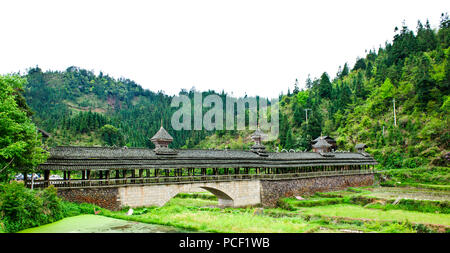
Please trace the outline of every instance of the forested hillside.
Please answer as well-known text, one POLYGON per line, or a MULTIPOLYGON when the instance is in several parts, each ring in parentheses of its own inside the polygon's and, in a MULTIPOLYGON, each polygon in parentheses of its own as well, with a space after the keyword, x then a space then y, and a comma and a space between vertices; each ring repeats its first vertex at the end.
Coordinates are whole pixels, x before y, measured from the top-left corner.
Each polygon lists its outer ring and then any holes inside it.
MULTIPOLYGON (((330 74, 324 73, 318 78, 306 80, 306 90, 299 90, 297 80, 292 91, 288 91, 286 95, 280 96, 280 133, 279 140, 266 144, 272 149, 277 146, 281 148, 306 150, 311 148, 311 140, 323 134, 336 138, 340 150, 352 150, 357 142, 368 144, 369 150, 384 167, 413 167, 430 164, 439 165, 448 165, 449 142, 450 80, 449 56, 450 52, 450 23, 447 15, 442 14, 438 30, 431 29, 429 22, 423 24, 419 21, 415 32, 404 26, 395 29, 396 33, 392 42, 377 50, 373 49, 363 58, 358 59, 352 68, 346 63, 339 68, 335 78, 330 80, 330 74), (307 123, 305 109, 309 109, 307 123), (396 118, 394 122, 394 98, 396 118)), ((235 142, 239 139, 242 147, 248 146, 244 138, 211 136, 198 145, 206 148, 212 143, 231 142, 235 146, 240 146, 235 142)))
MULTIPOLYGON (((448 165, 449 141, 450 80, 448 59, 450 52, 450 22, 447 14, 443 14, 438 29, 432 30, 428 21, 424 25, 419 21, 415 32, 404 25, 397 29, 392 42, 376 50, 370 50, 364 58, 357 59, 355 66, 349 66, 346 62, 333 79, 325 72, 318 78, 307 78, 305 90, 300 90, 296 81, 293 90, 280 97, 280 134, 278 140, 266 144, 269 149, 281 148, 303 150, 311 148, 311 140, 323 134, 336 138, 340 150, 352 150, 356 143, 364 143, 369 146, 369 150, 385 167, 414 167, 429 164, 448 165), (308 109, 308 123, 306 120, 306 109, 308 109), (395 121, 394 116, 394 98, 395 102, 395 121)), ((73 66, 62 72, 54 71, 43 72, 36 66, 25 75, 28 81, 24 93, 27 101, 34 112, 33 119, 37 126, 51 133, 48 145, 107 145, 145 147, 152 147, 149 139, 158 130, 162 118, 165 127, 174 138, 173 147, 225 148, 246 149, 251 145, 248 132, 231 132, 219 131, 215 133, 204 131, 173 131, 170 125, 171 114, 179 108, 170 108, 171 97, 161 91, 157 93, 144 89, 133 81, 121 78, 117 80, 101 73, 97 74, 73 66)), ((193 98, 193 91, 188 92, 184 90, 180 92, 193 98)), ((217 94, 212 90, 203 94, 217 94)), ((220 95, 224 99, 226 95, 222 91, 220 95)))
MULTIPOLYGON (((97 145, 145 147, 150 147, 154 145, 148 140, 158 131, 162 120, 165 127, 174 138, 173 147, 179 147, 186 144, 186 140, 190 138, 192 145, 209 133, 203 131, 172 131, 170 124, 171 114, 178 109, 170 107, 172 97, 165 94, 161 91, 157 93, 144 89, 133 81, 126 79, 115 79, 101 73, 97 76, 93 72, 75 67, 71 67, 62 72, 56 71, 43 72, 38 66, 29 70, 25 76, 28 81, 24 92, 27 102, 34 112, 33 119, 37 126, 52 134, 47 143, 49 146, 62 145, 97 145)), ((186 94, 192 96, 193 92, 181 91, 186 94)), ((214 92, 204 92, 209 94, 214 92)))

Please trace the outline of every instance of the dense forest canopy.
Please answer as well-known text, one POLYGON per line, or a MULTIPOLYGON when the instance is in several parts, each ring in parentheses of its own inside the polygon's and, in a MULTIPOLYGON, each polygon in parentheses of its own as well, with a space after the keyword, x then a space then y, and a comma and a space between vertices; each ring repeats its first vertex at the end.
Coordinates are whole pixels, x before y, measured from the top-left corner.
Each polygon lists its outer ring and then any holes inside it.
MULTIPOLYGON (((438 30, 433 30, 427 20, 424 24, 419 20, 415 32, 404 25, 395 28, 396 33, 392 42, 377 50, 371 49, 365 57, 357 59, 353 67, 346 63, 339 68, 334 79, 327 72, 316 78, 307 77, 305 90, 300 90, 296 79, 293 91, 279 97, 280 109, 280 134, 278 140, 267 143, 269 150, 277 148, 310 150, 311 140, 321 135, 328 135, 336 139, 340 149, 351 151, 356 143, 364 143, 370 146, 368 150, 386 167, 413 167, 432 163, 438 165, 447 163, 449 136, 450 83, 448 57, 450 53, 449 19, 447 14, 442 14, 438 30), (393 115, 395 98, 396 121, 393 115)), ((190 130, 174 131, 170 126, 171 115, 179 108, 170 107, 172 98, 161 91, 155 93, 145 89, 129 79, 115 79, 100 72, 97 76, 91 71, 72 66, 63 71, 43 71, 38 67, 30 69, 24 76, 28 81, 24 88, 24 95, 28 104, 34 112, 33 121, 41 128, 51 133, 47 145, 108 145, 142 147, 154 147, 149 140, 162 123, 174 138, 173 148, 202 148, 223 147, 223 143, 233 148, 248 149, 249 132, 190 130)), ((202 95, 217 94, 225 100, 226 94, 207 91, 202 95)), ((186 94, 192 99, 194 91, 181 90, 180 94, 186 94)))
MULTIPOLYGON (((202 139, 206 133, 202 131, 193 132, 189 131, 171 131, 170 126, 170 117, 177 108, 170 107, 172 97, 165 94, 161 91, 157 93, 144 89, 131 80, 125 79, 115 79, 101 73, 97 75, 90 71, 74 67, 70 67, 64 71, 51 71, 43 72, 38 66, 29 70, 25 76, 28 80, 28 84, 25 89, 25 94, 28 103, 35 112, 33 118, 37 125, 53 134, 47 143, 51 146, 60 145, 106 145, 144 147, 153 145, 149 140, 159 129, 161 120, 174 138, 173 147, 185 145, 188 138, 193 141, 202 139), (112 138, 118 142, 111 142, 112 138)), ((193 95, 193 90, 186 94, 193 95)), ((204 94, 210 94, 215 92, 209 91, 204 94)))
MULTIPOLYGON (((413 167, 430 164, 439 165, 448 165, 450 134, 449 128, 450 82, 450 73, 448 59, 450 52, 450 22, 447 14, 442 14, 438 30, 432 30, 428 21, 424 24, 419 20, 415 33, 404 25, 395 28, 396 33, 392 42, 377 50, 373 49, 363 58, 358 58, 353 68, 346 63, 339 68, 335 77, 331 80, 329 73, 324 73, 318 78, 307 77, 304 90, 299 90, 297 79, 292 93, 289 89, 287 94, 280 96, 280 135, 277 141, 266 144, 274 148, 311 150, 311 140, 321 135, 327 135, 336 139, 340 150, 353 150, 355 144, 364 143, 368 145, 369 150, 384 167, 413 167), (396 118, 394 122, 394 98, 396 118), (305 120, 308 113, 308 122, 305 120)), ((199 143, 200 147, 210 147, 211 143, 232 142, 237 148, 239 144, 231 138, 221 138, 211 136, 199 143)), ((243 137, 240 145, 247 146, 243 137)))

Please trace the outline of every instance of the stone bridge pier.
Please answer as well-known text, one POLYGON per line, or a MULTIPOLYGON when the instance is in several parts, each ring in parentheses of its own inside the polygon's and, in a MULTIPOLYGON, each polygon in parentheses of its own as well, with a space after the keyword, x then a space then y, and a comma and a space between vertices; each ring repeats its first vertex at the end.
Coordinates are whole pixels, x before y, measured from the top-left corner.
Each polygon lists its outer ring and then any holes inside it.
POLYGON ((261 204, 260 191, 261 184, 259 180, 251 180, 249 181, 231 181, 227 182, 195 183, 178 184, 158 185, 131 186, 121 187, 118 188, 118 198, 117 200, 121 206, 139 207, 146 206, 162 206, 179 193, 190 192, 208 191, 215 195, 218 199, 218 203, 220 207, 240 207, 261 204))

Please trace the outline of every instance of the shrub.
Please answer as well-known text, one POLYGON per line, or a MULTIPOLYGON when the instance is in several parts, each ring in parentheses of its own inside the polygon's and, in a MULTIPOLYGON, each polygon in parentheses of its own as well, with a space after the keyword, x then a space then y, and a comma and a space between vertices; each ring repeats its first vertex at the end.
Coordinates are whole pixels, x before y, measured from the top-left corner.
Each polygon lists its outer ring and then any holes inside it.
MULTIPOLYGON (((341 198, 344 196, 341 194, 330 192, 317 192, 313 195, 320 197, 335 198, 341 198)), ((378 175, 377 173, 376 175, 378 175)))
POLYGON ((391 180, 386 180, 388 181, 380 182, 380 186, 387 187, 395 187, 396 185, 396 183, 395 182, 391 180))
POLYGON ((425 225, 423 224, 416 224, 411 227, 415 230, 416 230, 417 233, 432 233, 436 232, 425 225))
POLYGON ((358 196, 353 196, 345 197, 343 200, 344 203, 348 203, 353 204, 364 206, 371 203, 376 202, 374 201, 378 200, 377 198, 361 196, 360 195, 358 196))
POLYGON ((348 186, 347 191, 351 192, 360 193, 364 192, 364 190, 362 189, 357 188, 353 187, 349 187, 348 186))
POLYGON ((403 162, 402 167, 407 168, 416 168, 427 164, 428 162, 429 161, 424 158, 420 157, 413 157, 411 158, 407 158, 403 160, 403 162))
POLYGON ((416 232, 409 223, 405 222, 406 223, 389 223, 385 226, 383 226, 381 231, 379 232, 386 233, 414 233, 416 232))
POLYGON ((63 207, 61 201, 61 200, 57 195, 57 190, 53 185, 49 186, 49 187, 37 192, 37 197, 42 199, 43 203, 43 206, 44 214, 48 214, 49 222, 53 222, 58 220, 64 218, 63 207))
POLYGON ((343 203, 343 198, 324 198, 312 200, 299 200, 292 198, 285 198, 278 200, 277 205, 277 206, 283 209, 291 211, 295 211, 297 207, 304 207, 323 206, 339 204, 343 203))
POLYGON ((56 194, 56 190, 52 187, 42 190, 31 190, 24 187, 22 183, 12 182, 14 183, 1 185, 0 190, 0 213, 5 232, 15 232, 27 228, 37 226, 55 221, 62 218, 63 216, 61 201, 56 194))
POLYGON ((322 198, 324 199, 314 200, 308 200, 298 201, 292 204, 296 207, 305 207, 322 206, 339 204, 343 203, 343 199, 341 198, 322 198))
POLYGON ((283 199, 279 199, 277 202, 276 206, 286 210, 293 211, 297 210, 288 203, 288 202, 283 199))
POLYGON ((450 202, 446 201, 435 201, 423 200, 405 199, 400 200, 396 206, 390 204, 385 208, 392 209, 402 209, 404 210, 415 211, 433 213, 440 212, 438 213, 449 214, 450 212, 450 202))
POLYGON ((65 217, 69 217, 78 215, 82 213, 80 208, 80 204, 75 203, 66 201, 62 201, 61 204, 63 212, 63 216, 65 217))
POLYGON ((197 198, 211 200, 217 200, 217 197, 215 195, 199 193, 179 193, 174 197, 179 198, 197 198))
POLYGON ((0 184, 0 218, 2 226, 2 230, 6 232, 16 232, 28 228, 38 226, 56 221, 65 217, 68 213, 75 214, 76 212, 74 207, 62 202, 60 198, 58 198, 56 189, 52 186, 42 190, 32 190, 24 187, 22 183, 13 182, 10 184, 0 184), (68 211, 64 209, 68 207, 68 211))
POLYGON ((386 152, 383 154, 379 155, 376 157, 375 157, 377 161, 379 161, 381 165, 385 168, 390 169, 400 168, 402 167, 404 158, 400 153, 396 152, 386 152))
MULTIPOLYGON (((383 176, 390 178, 392 181, 397 182, 399 181, 403 183, 407 183, 412 186, 416 183, 422 183, 442 185, 448 185, 450 181, 450 177, 449 175, 450 169, 447 167, 434 167, 432 168, 424 168, 406 169, 402 169, 388 170, 383 172, 383 176)), ((390 183, 386 181, 383 186, 390 183)), ((417 185, 421 188, 422 186, 417 185)))

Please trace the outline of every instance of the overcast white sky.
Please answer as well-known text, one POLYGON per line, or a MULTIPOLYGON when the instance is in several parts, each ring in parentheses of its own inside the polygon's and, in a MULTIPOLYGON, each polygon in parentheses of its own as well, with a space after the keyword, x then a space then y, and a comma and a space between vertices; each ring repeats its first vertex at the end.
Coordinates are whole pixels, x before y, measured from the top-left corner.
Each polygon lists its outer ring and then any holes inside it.
POLYGON ((366 49, 377 48, 393 38, 395 25, 400 26, 404 19, 410 28, 415 30, 418 18, 424 22, 428 17, 433 28, 438 26, 441 12, 448 12, 449 1, 395 1, 391 0, 363 1, 244 1, 216 1, 212 0, 198 1, 92 1, 43 1, 1 0, 0 5, 0 74, 22 71, 37 65, 44 70, 63 70, 72 65, 97 72, 102 71, 116 78, 123 77, 128 78, 153 91, 164 90, 166 94, 177 94, 181 88, 190 89, 193 85, 198 90, 212 89, 219 91, 224 90, 237 96, 245 94, 274 97, 292 87, 297 77, 302 88, 309 72, 315 78, 325 71, 334 77, 339 67, 347 61, 352 67, 357 56, 364 57, 366 49))

